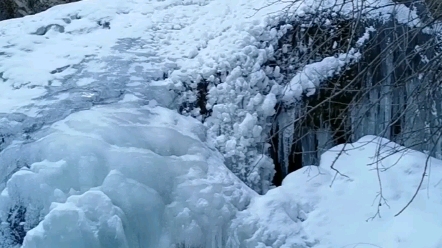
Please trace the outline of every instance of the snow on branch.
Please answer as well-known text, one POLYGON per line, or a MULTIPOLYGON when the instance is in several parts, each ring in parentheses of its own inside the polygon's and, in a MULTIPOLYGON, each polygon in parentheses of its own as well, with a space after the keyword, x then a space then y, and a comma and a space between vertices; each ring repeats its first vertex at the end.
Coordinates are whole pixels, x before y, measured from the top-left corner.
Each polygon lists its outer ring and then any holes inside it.
POLYGON ((346 53, 342 53, 335 56, 326 57, 321 61, 304 66, 291 80, 285 87, 282 96, 283 101, 288 104, 301 100, 301 98, 304 93, 308 96, 315 94, 317 86, 318 88, 322 82, 338 74, 348 66, 357 62, 361 59, 361 54, 358 49, 363 46, 370 36, 370 32, 374 32, 376 30, 372 27, 367 27, 365 34, 356 41, 356 48, 352 48, 346 53))

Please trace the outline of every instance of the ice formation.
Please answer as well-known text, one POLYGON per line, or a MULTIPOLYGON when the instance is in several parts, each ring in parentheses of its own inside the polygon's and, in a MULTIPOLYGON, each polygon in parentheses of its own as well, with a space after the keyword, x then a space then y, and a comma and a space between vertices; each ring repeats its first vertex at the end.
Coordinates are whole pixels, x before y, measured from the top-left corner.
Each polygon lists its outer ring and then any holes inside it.
MULTIPOLYGON (((13 144, 2 152, 2 158, 14 158, 27 165, 12 175, 3 191, 0 199, 2 215, 7 215, 19 208, 24 208, 26 213, 17 213, 8 219, 21 220, 27 233, 22 248, 41 247, 107 247, 171 247, 176 244, 184 244, 190 247, 223 247, 225 227, 238 211, 244 209, 255 193, 248 188, 223 165, 222 157, 205 143, 205 130, 200 122, 189 117, 182 117, 174 111, 160 107, 143 106, 132 101, 97 107, 75 113, 35 134, 33 142, 13 144)), ((20 228, 10 223, 3 230, 14 235, 20 228)), ((15 164, 11 164, 7 170, 4 166, 2 175, 8 174, 15 164)), ((8 216, 1 216, 5 221, 8 216)))

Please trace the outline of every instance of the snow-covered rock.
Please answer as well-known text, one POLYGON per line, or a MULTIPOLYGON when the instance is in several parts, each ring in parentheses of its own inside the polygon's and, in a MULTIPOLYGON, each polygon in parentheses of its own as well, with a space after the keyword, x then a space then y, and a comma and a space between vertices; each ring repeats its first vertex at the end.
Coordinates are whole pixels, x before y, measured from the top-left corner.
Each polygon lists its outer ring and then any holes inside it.
POLYGON ((13 18, 22 17, 28 15, 35 14, 46 10, 54 6, 67 3, 78 1, 79 0, 0 0, 0 21, 3 20, 13 18))

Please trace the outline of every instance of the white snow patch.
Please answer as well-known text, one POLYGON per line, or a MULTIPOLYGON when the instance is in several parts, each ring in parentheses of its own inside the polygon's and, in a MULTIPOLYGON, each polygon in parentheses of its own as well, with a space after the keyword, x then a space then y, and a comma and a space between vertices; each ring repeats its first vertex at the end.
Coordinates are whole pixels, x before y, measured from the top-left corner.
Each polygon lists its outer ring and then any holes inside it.
POLYGON ((81 79, 77 81, 77 85, 81 87, 82 86, 88 85, 94 82, 95 80, 92 78, 81 78, 81 79))
POLYGON ((336 75, 345 67, 349 65, 350 63, 357 62, 361 55, 361 54, 354 49, 353 49, 348 53, 340 54, 336 57, 328 57, 323 59, 322 61, 306 65, 303 69, 294 76, 284 90, 282 100, 288 103, 300 101, 303 93, 307 96, 311 96, 315 94, 316 90, 323 81, 336 75))
POLYGON ((301 100, 302 95, 311 96, 315 94, 317 89, 320 85, 323 82, 327 79, 337 75, 344 69, 350 65, 359 61, 361 55, 358 49, 366 43, 370 37, 370 33, 377 31, 372 27, 367 27, 365 32, 356 42, 356 48, 352 48, 346 53, 339 54, 335 56, 326 57, 321 61, 309 64, 303 67, 291 80, 284 88, 283 93, 282 100, 289 104, 301 100))

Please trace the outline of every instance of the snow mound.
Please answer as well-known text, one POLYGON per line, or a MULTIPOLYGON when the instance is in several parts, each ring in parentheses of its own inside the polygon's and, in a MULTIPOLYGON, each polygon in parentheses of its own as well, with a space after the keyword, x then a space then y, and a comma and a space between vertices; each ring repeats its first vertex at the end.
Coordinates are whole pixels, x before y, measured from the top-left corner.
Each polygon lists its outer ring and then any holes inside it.
MULTIPOLYGON (((279 191, 280 202, 296 201, 305 215, 302 225, 306 233, 313 239, 320 241, 313 247, 318 248, 352 247, 365 248, 373 247, 406 248, 424 247, 433 248, 442 247, 442 239, 439 234, 442 230, 442 217, 440 210, 442 206, 441 185, 442 161, 431 158, 422 153, 407 149, 385 139, 372 136, 366 136, 354 143, 345 145, 346 151, 341 154, 334 164, 334 168, 339 171, 340 175, 330 168, 336 157, 344 147, 340 145, 331 149, 322 156, 322 164, 318 167, 306 167, 290 174, 286 177, 281 187, 270 191, 279 191), (415 199, 402 213, 395 217, 407 204, 412 198, 418 187, 425 169, 427 163, 426 176, 415 199)), ((260 200, 264 202, 269 200, 260 200)))
POLYGON ((253 198, 249 206, 244 210, 238 213, 236 217, 232 222, 229 232, 228 247, 231 248, 237 247, 254 248, 289 248, 294 247, 298 248, 313 247, 319 241, 309 238, 308 234, 303 230, 302 222, 305 218, 305 213, 297 199, 287 192, 284 188, 279 187, 269 191, 264 195, 257 196, 253 198))

